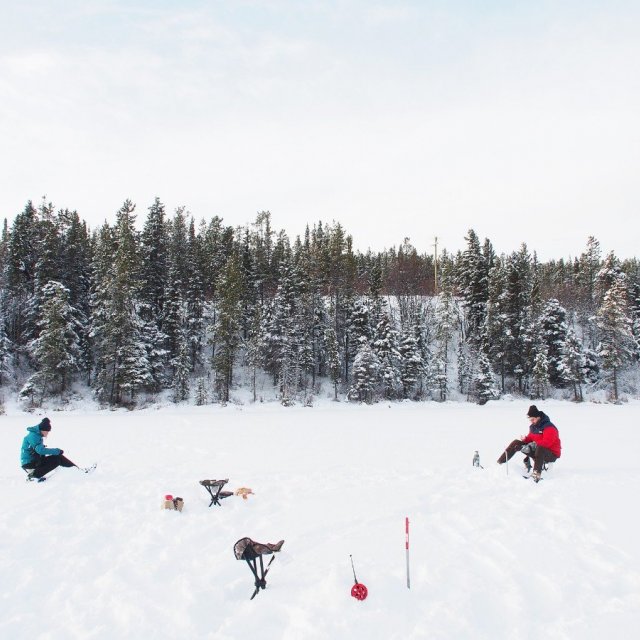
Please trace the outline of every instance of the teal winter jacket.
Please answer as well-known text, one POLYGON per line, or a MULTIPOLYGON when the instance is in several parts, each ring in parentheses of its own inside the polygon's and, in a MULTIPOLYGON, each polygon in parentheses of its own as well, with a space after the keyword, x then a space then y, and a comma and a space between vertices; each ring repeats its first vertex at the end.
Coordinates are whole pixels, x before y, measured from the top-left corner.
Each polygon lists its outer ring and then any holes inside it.
POLYGON ((62 450, 58 448, 48 448, 44 445, 42 436, 38 425, 27 428, 27 434, 23 440, 21 450, 21 464, 22 466, 39 461, 42 456, 49 455, 59 455, 62 450))

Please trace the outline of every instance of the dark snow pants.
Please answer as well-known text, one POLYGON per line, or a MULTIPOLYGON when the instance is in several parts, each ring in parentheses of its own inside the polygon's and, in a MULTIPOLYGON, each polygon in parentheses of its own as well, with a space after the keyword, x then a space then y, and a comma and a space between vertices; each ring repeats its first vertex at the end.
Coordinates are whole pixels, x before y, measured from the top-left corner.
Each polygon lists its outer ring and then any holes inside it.
POLYGON ((62 454, 58 455, 51 455, 43 457, 39 462, 23 465, 23 469, 31 472, 32 477, 36 478, 40 478, 59 466, 66 467, 75 467, 76 465, 62 454))
MULTIPOLYGON (((529 455, 534 458, 534 470, 540 472, 541 472, 544 464, 554 462, 558 459, 549 449, 535 445, 535 453, 529 455)), ((498 459, 498 463, 502 464, 511 458, 514 454, 522 449, 526 445, 520 440, 518 439, 511 442, 506 449, 498 459)))

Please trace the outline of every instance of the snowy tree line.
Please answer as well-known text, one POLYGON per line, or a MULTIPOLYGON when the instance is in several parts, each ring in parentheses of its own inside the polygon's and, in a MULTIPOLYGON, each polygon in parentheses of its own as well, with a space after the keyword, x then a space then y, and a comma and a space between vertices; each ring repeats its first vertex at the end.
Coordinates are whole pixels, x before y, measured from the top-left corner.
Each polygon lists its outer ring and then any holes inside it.
POLYGON ((198 223, 180 207, 170 216, 157 198, 138 229, 134 204, 126 200, 113 223, 91 231, 75 211, 58 210, 44 200, 37 208, 30 201, 10 225, 5 219, 0 246, 0 385, 34 407, 51 397, 63 399, 87 386, 104 405, 127 406, 169 390, 174 401, 228 402, 234 389, 246 386, 255 401, 266 376, 281 403, 310 402, 324 381, 335 397, 366 403, 386 399, 442 400, 464 398, 481 403, 508 393, 542 399, 555 393, 582 400, 585 388, 606 390, 610 399, 637 392, 634 375, 640 355, 640 269, 637 259, 621 261, 612 253, 603 257, 597 240, 589 237, 584 253, 577 258, 540 263, 524 244, 511 254, 496 255, 489 239, 481 243, 473 229, 465 236, 466 248, 453 256, 444 252, 435 268, 433 256, 419 253, 407 238, 400 246, 379 253, 355 251, 352 240, 339 223, 318 223, 292 242, 284 232, 272 229, 270 212, 260 212, 253 223, 233 229, 217 217, 198 223))

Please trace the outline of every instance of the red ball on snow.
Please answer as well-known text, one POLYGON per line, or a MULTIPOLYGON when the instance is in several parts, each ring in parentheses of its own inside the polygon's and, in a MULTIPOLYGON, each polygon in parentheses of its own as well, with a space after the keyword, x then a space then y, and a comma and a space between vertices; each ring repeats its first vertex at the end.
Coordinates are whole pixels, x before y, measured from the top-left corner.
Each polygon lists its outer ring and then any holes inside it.
POLYGON ((360 583, 355 583, 351 590, 351 596, 361 601, 365 599, 368 594, 368 590, 365 585, 360 583))

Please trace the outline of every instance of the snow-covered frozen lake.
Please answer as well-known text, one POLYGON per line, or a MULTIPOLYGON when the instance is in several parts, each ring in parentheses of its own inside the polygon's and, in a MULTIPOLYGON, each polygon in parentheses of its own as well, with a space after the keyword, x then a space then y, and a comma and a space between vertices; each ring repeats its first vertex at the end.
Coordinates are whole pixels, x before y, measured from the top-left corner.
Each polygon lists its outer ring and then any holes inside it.
POLYGON ((0 524, 0 637, 8 640, 115 639, 413 639, 633 639, 640 624, 640 402, 620 405, 538 402, 560 429, 564 455, 539 485, 522 478, 519 453, 506 468, 494 464, 503 446, 529 428, 525 415, 529 402, 506 400, 482 406, 461 403, 358 406, 325 402, 312 407, 248 406, 169 407, 135 412, 83 411, 48 413, 54 426, 48 441, 81 465, 99 462, 94 474, 59 468, 46 483, 27 483, 19 464, 19 447, 26 428, 42 417, 11 411, 0 417, 0 474, 3 502, 0 524), (233 544, 245 535, 261 542, 286 541, 267 578, 267 588, 250 602, 254 580, 247 566, 233 556, 233 544), (226 488, 251 487, 255 494, 245 501, 235 496, 212 508, 199 479, 230 478, 226 488), (358 580, 368 586, 369 596, 363 603, 349 596, 354 581, 349 556, 353 556, 358 580), (166 493, 185 498, 184 512, 160 510, 160 502, 166 493), (406 582, 405 518, 410 517, 411 589, 406 582), (479 451, 484 470, 471 467, 474 450, 479 451))

